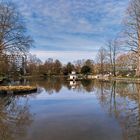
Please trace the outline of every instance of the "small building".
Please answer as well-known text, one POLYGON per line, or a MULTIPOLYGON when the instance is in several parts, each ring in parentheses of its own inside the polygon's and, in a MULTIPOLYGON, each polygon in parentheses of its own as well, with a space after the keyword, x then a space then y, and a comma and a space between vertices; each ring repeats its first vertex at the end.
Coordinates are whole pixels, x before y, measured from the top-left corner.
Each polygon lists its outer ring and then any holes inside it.
POLYGON ((70 80, 75 81, 77 78, 76 72, 74 71, 72 71, 69 77, 70 80))

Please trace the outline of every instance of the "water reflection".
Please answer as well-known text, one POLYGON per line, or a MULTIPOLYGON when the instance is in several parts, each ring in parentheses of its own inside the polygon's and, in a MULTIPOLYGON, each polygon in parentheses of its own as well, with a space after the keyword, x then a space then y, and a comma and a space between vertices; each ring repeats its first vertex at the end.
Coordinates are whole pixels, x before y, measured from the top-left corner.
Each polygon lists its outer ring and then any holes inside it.
POLYGON ((75 89, 77 85, 77 82, 75 81, 70 81, 70 85, 72 89, 75 89))
POLYGON ((81 83, 83 87, 87 92, 91 92, 94 91, 94 87, 93 84, 94 86, 94 81, 92 80, 82 80, 81 83))
POLYGON ((67 81, 61 79, 53 80, 48 79, 46 82, 40 83, 40 86, 43 86, 47 92, 47 93, 51 94, 55 92, 58 93, 61 89, 64 86, 68 88, 70 90, 71 88, 76 90, 74 91, 79 92, 91 92, 95 91, 96 96, 101 106, 107 111, 110 116, 115 117, 118 121, 122 129, 124 139, 140 140, 140 86, 139 84, 129 83, 122 83, 114 81, 115 82, 108 82, 89 80, 78 81, 73 83, 74 82, 65 82, 67 81))
POLYGON ((18 96, 6 96, 4 97, 0 97, 0 139, 3 140, 18 140, 22 137, 26 137, 27 129, 31 124, 33 120, 33 114, 30 113, 30 108, 28 104, 28 99, 26 95, 26 99, 24 98, 21 103, 21 98, 20 101, 18 96))
POLYGON ((47 85, 46 91, 50 92, 50 89, 55 90, 55 92, 59 92, 61 90, 62 86, 62 84, 68 88, 69 89, 74 89, 79 92, 92 92, 95 90, 94 94, 95 93, 98 100, 100 104, 108 113, 111 117, 115 117, 119 123, 122 129, 123 137, 125 139, 139 140, 140 138, 140 86, 139 84, 129 83, 122 83, 114 81, 113 82, 109 82, 85 80, 72 83, 71 81, 70 84, 70 88, 67 82, 67 84, 60 80, 59 82, 48 83, 51 81, 49 81, 44 85, 47 85), (60 81, 63 82, 60 85, 60 81))
POLYGON ((140 93, 139 91, 140 85, 138 84, 131 84, 115 82, 115 81, 111 83, 103 83, 101 82, 99 83, 100 87, 99 86, 97 92, 95 92, 97 96, 102 107, 108 112, 110 116, 115 117, 119 123, 122 129, 123 134, 123 138, 126 139, 135 140, 139 140, 140 138, 140 95, 139 97, 140 93))
POLYGON ((115 118, 119 123, 122 129, 123 137, 125 139, 139 140, 140 138, 140 86, 139 84, 129 83, 122 83, 114 81, 112 82, 108 82, 89 80, 78 81, 73 83, 74 82, 67 82, 64 80, 60 79, 54 80, 50 80, 50 79, 45 82, 41 83, 47 92, 47 93, 51 94, 55 92, 56 93, 57 93, 62 90, 60 89, 65 86, 66 87, 70 90, 73 89, 77 92, 85 92, 89 93, 94 91, 94 93, 96 96, 100 104, 104 109, 110 116, 115 118))
MULTIPOLYGON (((140 84, 119 82, 114 81, 108 82, 89 80, 85 80, 73 82, 68 81, 63 78, 49 78, 46 80, 39 80, 29 79, 25 82, 24 80, 23 84, 37 85, 41 89, 39 94, 32 95, 38 99, 38 95, 43 94, 43 96, 51 96, 57 93, 57 97, 65 92, 69 91, 72 93, 81 93, 79 94, 85 93, 85 96, 90 94, 90 93, 94 94, 98 103, 104 111, 108 114, 109 118, 113 118, 119 125, 121 129, 122 135, 122 140, 140 140, 140 84)), ((31 100, 30 102, 31 96, 20 97, 22 96, 7 96, 5 97, 0 97, 0 137, 4 140, 17 140, 21 138, 21 137, 25 139, 31 125, 37 122, 33 122, 34 118, 33 114, 31 112, 30 108, 31 100)), ((50 109, 47 113, 53 112, 57 116, 59 110, 54 110, 50 108, 50 109)), ((52 126, 50 126, 49 130, 53 136, 53 130, 51 131, 52 126)), ((44 106, 44 111, 48 110, 48 106, 44 106)), ((58 101, 55 103, 56 107, 60 105, 58 101)), ((39 100, 37 103, 42 105, 42 102, 39 100)), ((64 107, 63 114, 65 110, 66 111, 64 106, 59 106, 62 108, 64 107)), ((78 139, 78 137, 73 137, 74 140, 78 139)), ((82 110, 89 110, 86 107, 82 110)), ((64 123, 60 119, 61 125, 64 123)), ((32 106, 33 110, 35 107, 33 104, 32 106)), ((89 138, 85 138, 85 140, 89 140, 89 138)), ((82 116, 79 116, 79 121, 82 116)), ((77 119, 72 116, 71 118, 77 119)), ((51 137, 52 136, 45 136, 51 138, 51 137)), ((93 106, 96 104, 90 104, 93 106)), ((51 117, 55 119, 55 116, 51 117)), ((70 122, 69 125, 73 125, 70 122)), ((90 126, 91 128, 96 126, 90 126)), ((70 133, 76 133, 75 131, 70 133)), ((69 101, 69 105, 70 103, 72 101, 69 101)), ((54 119, 50 121, 55 121, 54 119)), ((78 101, 77 105, 80 102, 78 101)), ((91 118, 88 120, 91 121, 91 118)), ((62 99, 62 103, 64 102, 62 99)), ((94 98, 91 99, 95 100, 94 98)), ((55 100, 52 101, 55 102, 55 100)), ((46 118, 47 121, 47 115, 46 118)), ((40 114, 41 115, 42 111, 40 114)))

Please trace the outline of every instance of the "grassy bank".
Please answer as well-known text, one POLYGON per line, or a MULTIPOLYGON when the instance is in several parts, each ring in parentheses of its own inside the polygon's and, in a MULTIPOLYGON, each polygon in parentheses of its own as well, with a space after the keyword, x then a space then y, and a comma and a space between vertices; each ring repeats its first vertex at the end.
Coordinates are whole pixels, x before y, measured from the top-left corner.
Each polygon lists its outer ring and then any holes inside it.
POLYGON ((19 93, 32 92, 37 91, 37 87, 31 86, 0 86, 0 91, 5 93, 10 91, 11 92, 15 93, 19 93))
POLYGON ((111 80, 124 81, 129 81, 136 82, 140 83, 140 78, 136 77, 110 77, 111 80))

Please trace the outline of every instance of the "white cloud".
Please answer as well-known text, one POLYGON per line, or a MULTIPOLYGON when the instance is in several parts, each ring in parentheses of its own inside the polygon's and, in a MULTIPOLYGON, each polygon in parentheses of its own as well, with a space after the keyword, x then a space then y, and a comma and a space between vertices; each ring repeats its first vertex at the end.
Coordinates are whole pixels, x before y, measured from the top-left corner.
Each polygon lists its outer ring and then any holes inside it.
MULTIPOLYGON (((23 14, 27 15, 27 12, 31 17, 33 12, 34 13, 35 13, 42 18, 43 18, 43 21, 36 21, 38 22, 44 26, 44 23, 47 27, 49 20, 51 20, 51 24, 49 24, 48 28, 52 29, 55 31, 62 31, 66 30, 70 32, 76 32, 81 33, 79 32, 86 33, 97 32, 104 31, 100 29, 108 29, 108 26, 112 25, 120 24, 121 21, 126 7, 127 7, 127 1, 129 0, 122 0, 124 1, 118 0, 119 1, 113 0, 97 0, 99 1, 93 0, 64 0, 34 0, 33 2, 30 0, 25 0, 23 1, 21 0, 21 5, 23 5, 20 9, 22 10, 23 14), (92 18, 91 22, 90 18, 92 18), (90 17, 87 16, 91 15, 90 16, 90 17), (46 20, 44 19, 47 18, 46 20)), ((36 18, 35 21, 37 20, 36 18)))
MULTIPOLYGON (((66 59, 70 61, 71 57, 69 52, 68 58, 65 51, 71 52, 71 54, 76 52, 79 54, 78 58, 83 57, 89 56, 93 54, 87 51, 92 51, 96 52, 99 47, 104 45, 105 40, 112 38, 120 31, 122 18, 123 20, 125 10, 129 1, 130 0, 33 0, 14 0, 19 6, 19 8, 28 21, 27 26, 31 35, 32 35, 35 40, 37 50, 44 50, 45 55, 49 49, 57 52, 55 53, 49 52, 48 55, 52 55, 52 57, 61 54, 58 50, 62 50, 64 56, 66 56, 66 59), (82 52, 83 50, 86 54, 86 55, 82 52)), ((65 59, 63 56, 63 60, 65 61, 65 59)), ((42 53, 44 52, 39 52, 42 53)))

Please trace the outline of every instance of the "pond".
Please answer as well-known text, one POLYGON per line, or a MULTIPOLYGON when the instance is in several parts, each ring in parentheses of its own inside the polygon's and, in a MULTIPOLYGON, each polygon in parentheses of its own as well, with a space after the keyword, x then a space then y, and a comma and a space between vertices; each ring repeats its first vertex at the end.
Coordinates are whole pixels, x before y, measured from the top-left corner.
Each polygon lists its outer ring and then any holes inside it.
MULTIPOLYGON (((140 85, 134 83, 108 82, 90 80, 86 80, 75 82, 71 82, 67 81, 62 78, 53 78, 49 79, 37 79, 22 81, 21 80, 22 84, 37 85, 38 87, 38 92, 27 95, 12 95, 10 94, 6 96, 0 94, 0 140, 140 140, 140 85)), ((15 84, 20 84, 20 82, 16 80, 15 84)))

